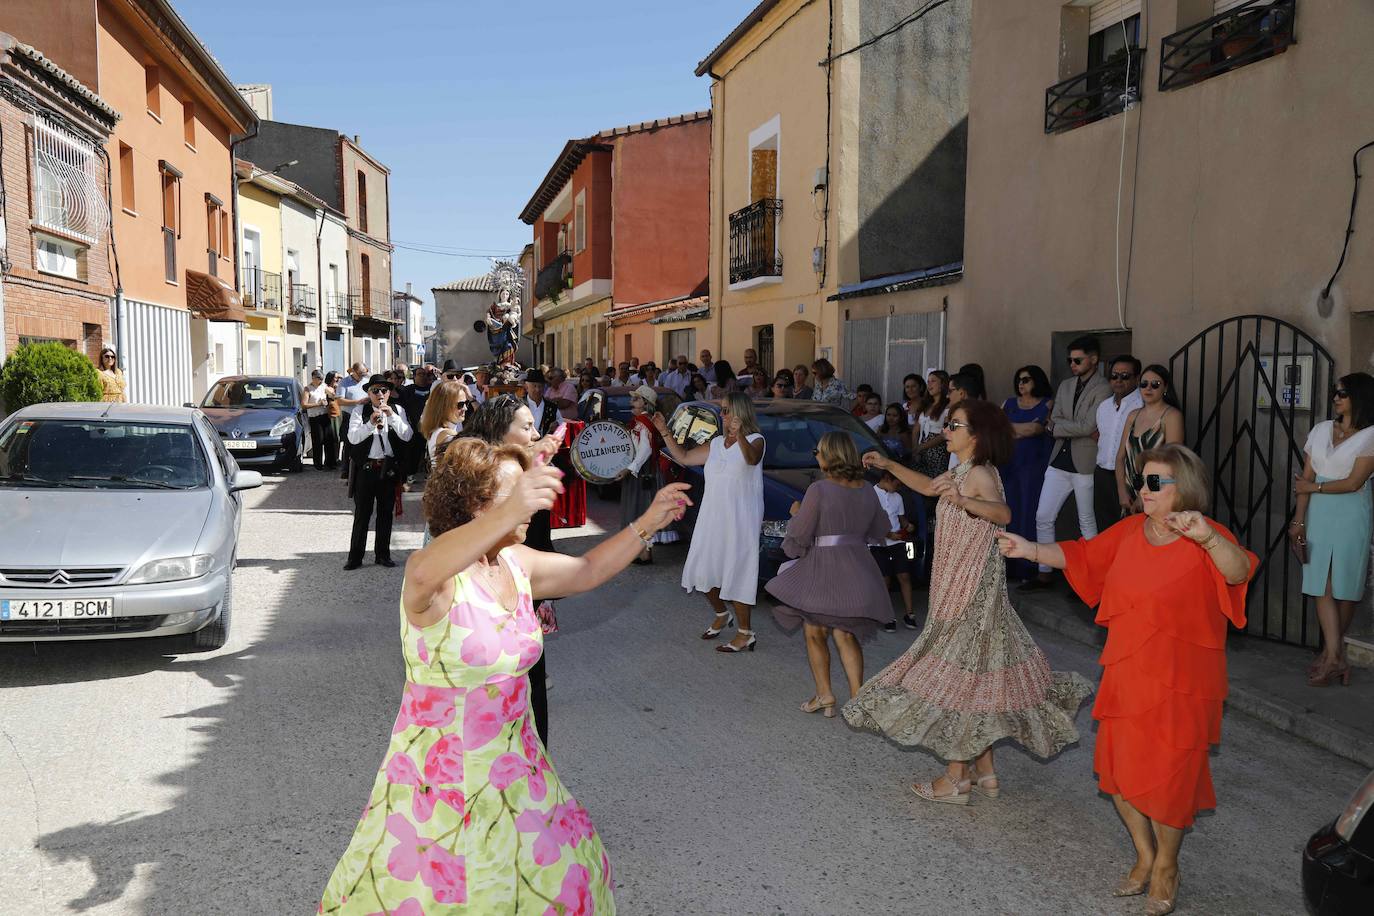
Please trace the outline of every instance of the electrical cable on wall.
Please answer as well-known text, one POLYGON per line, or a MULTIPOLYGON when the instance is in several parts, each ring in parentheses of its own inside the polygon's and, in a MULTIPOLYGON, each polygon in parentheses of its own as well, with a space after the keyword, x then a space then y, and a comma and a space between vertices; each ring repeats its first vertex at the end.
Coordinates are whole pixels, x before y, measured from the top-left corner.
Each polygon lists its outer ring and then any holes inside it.
POLYGON ((1359 188, 1361 176, 1359 169, 1359 157, 1366 150, 1374 146, 1374 140, 1359 147, 1352 156, 1352 164, 1354 175, 1354 182, 1349 216, 1341 254, 1335 269, 1321 292, 1320 297, 1322 301, 1328 300, 1335 281, 1343 268, 1348 252, 1350 240, 1354 233, 1354 223, 1359 193, 1359 188))
MULTIPOLYGON (((929 0, 929 1, 887 29, 849 49, 835 54, 828 50, 826 59, 820 62, 820 66, 828 66, 837 60, 871 46, 913 24, 934 10, 952 1, 950 0, 929 0)), ((833 22, 833 6, 832 8, 832 24, 833 22)))

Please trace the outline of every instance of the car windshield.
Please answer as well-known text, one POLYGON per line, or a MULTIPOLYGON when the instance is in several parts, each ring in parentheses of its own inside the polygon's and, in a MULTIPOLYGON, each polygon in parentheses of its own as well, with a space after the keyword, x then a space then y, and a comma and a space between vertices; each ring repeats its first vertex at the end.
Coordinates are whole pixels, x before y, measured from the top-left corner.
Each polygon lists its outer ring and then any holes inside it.
MULTIPOLYGON (((823 434, 840 430, 850 436, 860 454, 874 450, 885 451, 878 438, 866 425, 849 414, 839 411, 815 412, 807 411, 794 414, 758 414, 758 423, 765 442, 764 469, 769 470, 806 469, 817 467, 815 451, 823 434)), ((670 425, 673 436, 681 443, 688 439, 697 444, 704 444, 719 432, 720 425, 718 414, 703 405, 683 405, 673 417, 670 425)))
POLYGON ((208 466, 201 447, 190 426, 119 421, 52 419, 33 419, 11 424, 0 435, 0 487, 52 487, 94 489, 189 489, 207 485, 208 466))
POLYGON ((287 380, 263 379, 226 379, 219 382, 207 393, 201 404, 202 407, 219 408, 280 409, 293 409, 296 405, 292 383, 287 380))

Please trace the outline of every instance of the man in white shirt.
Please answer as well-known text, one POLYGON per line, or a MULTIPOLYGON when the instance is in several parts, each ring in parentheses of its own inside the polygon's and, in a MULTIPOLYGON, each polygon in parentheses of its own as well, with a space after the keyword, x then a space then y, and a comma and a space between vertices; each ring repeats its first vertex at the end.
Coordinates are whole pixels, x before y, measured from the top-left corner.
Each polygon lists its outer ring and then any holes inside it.
POLYGON ((1119 503, 1115 466, 1120 443, 1125 432, 1126 421, 1131 412, 1144 406, 1139 389, 1141 362, 1130 354, 1115 357, 1110 364, 1108 379, 1112 396, 1100 403, 1097 412, 1098 441, 1094 485, 1094 507, 1099 533, 1123 517, 1123 510, 1119 503))
POLYGON ((368 378, 369 370, 363 362, 355 362, 339 380, 336 386, 336 401, 341 410, 341 427, 345 432, 342 443, 342 456, 343 470, 340 477, 347 480, 351 467, 351 447, 347 440, 346 432, 353 409, 368 402, 364 382, 368 378))
POLYGON ((547 381, 543 373, 539 368, 531 368, 526 372, 525 383, 526 395, 525 404, 532 413, 535 429, 541 438, 556 427, 560 419, 556 407, 545 398, 547 381))
POLYGON ((365 551, 367 531, 375 508, 376 526, 374 549, 376 564, 386 567, 396 567, 390 555, 390 543, 397 489, 404 472, 408 443, 414 435, 403 410, 393 408, 389 403, 396 389, 383 375, 372 375, 366 386, 368 401, 351 413, 346 439, 353 448, 354 465, 354 518, 349 554, 344 570, 360 568, 365 551))
POLYGON ((311 384, 304 389, 301 405, 305 408, 310 430, 313 464, 316 470, 325 470, 326 448, 332 429, 328 412, 328 399, 332 394, 331 390, 325 385, 322 372, 317 369, 311 372, 311 384))
POLYGON ((659 381, 661 385, 672 389, 685 398, 690 384, 691 376, 688 359, 685 355, 679 355, 670 360, 670 370, 664 373, 659 381))
POLYGON ((698 370, 709 385, 717 385, 717 375, 711 351, 704 349, 699 354, 700 365, 698 370))

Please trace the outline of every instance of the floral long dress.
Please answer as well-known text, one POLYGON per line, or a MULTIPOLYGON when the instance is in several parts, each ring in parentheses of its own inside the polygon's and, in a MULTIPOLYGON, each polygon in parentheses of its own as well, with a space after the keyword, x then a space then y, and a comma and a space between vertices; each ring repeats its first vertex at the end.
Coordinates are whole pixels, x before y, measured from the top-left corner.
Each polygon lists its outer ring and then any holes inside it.
POLYGON ((427 628, 414 627, 401 610, 401 631, 407 678, 390 745, 351 841, 324 890, 319 913, 406 916, 465 913, 566 915, 614 913, 610 864, 587 811, 568 794, 551 765, 530 716, 528 672, 542 653, 542 630, 533 608, 529 579, 508 550, 499 555, 513 574, 519 596, 514 611, 507 610, 468 574, 457 575, 450 614, 427 628))
MULTIPOLYGON (((1010 739, 1038 757, 1048 758, 1080 738, 1073 720, 1081 703, 1092 693, 1091 684, 1079 674, 1054 672, 1013 608, 1007 592, 1005 563, 996 543, 998 527, 941 499, 937 506, 937 532, 928 616, 923 631, 910 648, 870 681, 842 708, 847 723, 879 732, 901 745, 925 747, 947 761, 969 761, 1000 740, 1010 739)), ((955 469, 955 481, 961 494, 972 464, 964 464, 955 469)))

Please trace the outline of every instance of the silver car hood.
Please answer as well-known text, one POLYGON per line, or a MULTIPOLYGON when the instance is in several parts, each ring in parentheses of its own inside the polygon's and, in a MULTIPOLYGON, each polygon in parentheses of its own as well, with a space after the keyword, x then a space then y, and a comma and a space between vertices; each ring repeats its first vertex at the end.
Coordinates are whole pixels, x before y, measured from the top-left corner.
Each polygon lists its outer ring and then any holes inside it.
POLYGON ((184 491, 41 489, 0 488, 0 548, 0 565, 32 567, 67 566, 135 566, 149 560, 193 555, 212 505, 213 491, 208 488, 184 491))

